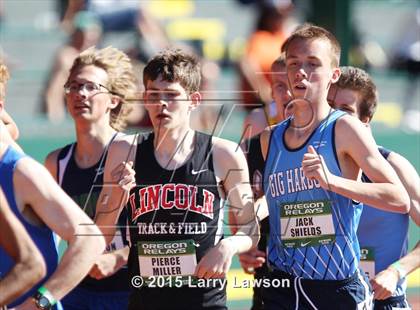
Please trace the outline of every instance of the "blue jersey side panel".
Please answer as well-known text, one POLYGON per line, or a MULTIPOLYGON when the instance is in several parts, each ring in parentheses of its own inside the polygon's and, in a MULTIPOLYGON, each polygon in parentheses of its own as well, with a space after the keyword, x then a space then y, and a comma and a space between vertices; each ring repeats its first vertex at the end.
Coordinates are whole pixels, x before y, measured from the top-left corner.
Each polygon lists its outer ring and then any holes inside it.
MULTIPOLYGON (((368 248, 373 251, 375 266, 375 274, 377 274, 402 257, 406 255, 408 248, 408 238, 409 218, 409 214, 402 214, 383 211, 365 204, 361 217, 357 233, 361 248, 368 248)), ((406 288, 406 280, 402 279, 397 286, 396 295, 403 295, 406 288)), ((380 152, 386 158, 390 151, 380 147, 380 152)), ((367 177, 363 179, 366 182, 370 182, 367 177)))
MULTIPOLYGON (((29 291, 10 304, 9 307, 13 307, 21 303, 30 296, 34 295, 35 291, 41 286, 56 269, 58 262, 58 255, 53 233, 48 227, 38 227, 31 224, 22 216, 17 206, 14 193, 13 174, 16 166, 19 160, 26 156, 16 151, 10 146, 0 160, 0 185, 5 194, 7 200, 11 209, 24 226, 27 231, 43 256, 47 267, 47 276, 42 280, 29 291)), ((14 262, 4 250, 0 247, 0 278, 5 276, 9 270, 13 267, 14 262)))

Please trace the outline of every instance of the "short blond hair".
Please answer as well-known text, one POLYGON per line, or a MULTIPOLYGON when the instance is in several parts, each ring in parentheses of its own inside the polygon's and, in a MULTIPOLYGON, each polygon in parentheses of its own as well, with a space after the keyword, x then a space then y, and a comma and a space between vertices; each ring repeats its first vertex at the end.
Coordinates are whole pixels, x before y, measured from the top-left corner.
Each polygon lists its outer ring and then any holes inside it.
POLYGON ((108 81, 106 86, 109 90, 111 92, 118 94, 121 99, 121 103, 110 112, 110 125, 115 129, 120 131, 126 127, 127 123, 126 117, 132 109, 127 103, 127 99, 134 97, 137 91, 137 81, 130 58, 123 52, 118 49, 111 46, 101 49, 97 49, 93 46, 82 52, 74 61, 70 71, 70 75, 77 69, 84 66, 91 65, 101 68, 108 73, 108 81))
POLYGON ((0 100, 4 100, 6 95, 6 86, 7 82, 10 77, 9 72, 7 67, 3 62, 1 58, 0 61, 0 100))

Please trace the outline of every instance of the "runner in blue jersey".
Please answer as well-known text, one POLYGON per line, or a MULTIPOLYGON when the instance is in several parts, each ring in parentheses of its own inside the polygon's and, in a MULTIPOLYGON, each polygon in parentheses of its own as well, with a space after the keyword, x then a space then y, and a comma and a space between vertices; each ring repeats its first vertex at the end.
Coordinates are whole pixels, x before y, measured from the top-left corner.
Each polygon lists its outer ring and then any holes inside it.
MULTIPOLYGON (((75 286, 86 275, 99 254, 105 247, 104 239, 99 230, 92 222, 59 187, 44 167, 10 145, 11 136, 3 139, 4 133, 0 131, 0 186, 14 215, 19 219, 43 256, 47 269, 45 277, 37 283, 26 293, 13 300, 8 306, 13 307, 21 305, 26 308, 55 309, 60 309, 61 305, 57 302, 75 286), (61 238, 69 242, 69 246, 59 264, 53 231, 57 233, 61 238)), ((0 277, 4 277, 13 267, 14 263, 13 258, 0 247, 0 277)), ((0 127, 5 126, 1 120, 4 102, 0 99, 0 127)), ((4 88, 5 83, 1 83, 0 88, 4 88)))
POLYGON ((286 55, 286 64, 289 87, 294 98, 286 109, 292 114, 287 120, 263 132, 261 139, 262 152, 266 159, 264 178, 265 195, 269 206, 270 234, 268 261, 274 269, 270 277, 289 280, 289 284, 284 287, 270 287, 262 289, 266 309, 321 309, 339 307, 343 309, 361 309, 371 307, 371 296, 368 285, 358 268, 360 253, 356 233, 362 206, 353 204, 353 200, 370 204, 383 209, 403 213, 408 211, 408 195, 392 168, 380 154, 372 137, 364 126, 357 120, 340 111, 331 111, 327 101, 327 95, 331 84, 337 82, 340 75, 339 63, 340 45, 333 35, 321 27, 305 24, 297 29, 286 41, 282 48, 286 55), (364 184, 357 180, 360 167, 376 183, 364 184))
MULTIPOLYGON (((387 212, 365 205, 362 214, 357 233, 361 249, 361 259, 360 266, 368 275, 371 281, 374 292, 375 304, 374 309, 379 310, 384 310, 396 307, 403 309, 409 307, 406 298, 406 275, 415 269, 416 265, 413 261, 407 265, 402 266, 399 260, 407 254, 408 246, 408 234, 409 218, 412 218, 416 225, 420 225, 419 197, 420 199, 419 177, 415 169, 405 157, 379 146, 380 153, 391 164, 410 196, 410 212, 405 214, 387 212)), ((341 75, 339 81, 331 88, 329 102, 334 108, 342 110, 353 116, 358 117, 364 124, 369 124, 373 117, 377 106, 377 94, 376 87, 370 76, 362 69, 351 67, 341 67, 341 75)), ((366 182, 371 182, 363 173, 362 180, 366 182)))
POLYGON ((46 272, 46 268, 44 260, 41 254, 21 223, 11 210, 1 188, 0 189, 0 225, 1 229, 0 240, 0 248, 4 250, 9 256, 13 258, 14 264, 11 270, 5 275, 0 278, 0 309, 15 299, 28 290, 45 276, 46 272))
MULTIPOLYGON (((267 116, 262 108, 257 108, 244 121, 244 136, 247 137, 247 131, 258 135, 244 141, 241 146, 246 156, 248 164, 250 180, 255 201, 264 195, 262 178, 264 171, 265 162, 261 153, 260 140, 260 133, 267 127, 270 122, 267 116)), ((266 262, 267 239, 269 235, 269 225, 267 205, 264 202, 258 205, 256 214, 260 224, 260 238, 258 247, 239 255, 239 261, 245 273, 253 274, 255 279, 260 280, 264 279, 268 271, 268 266, 266 262)), ((284 110, 291 98, 287 83, 285 60, 284 53, 273 62, 271 69, 271 83, 273 102, 275 109, 275 113, 271 119, 273 124, 277 123, 285 119, 284 110)), ((264 308, 261 292, 261 287, 254 286, 253 291, 253 297, 251 310, 259 310, 264 308)), ((229 212, 229 222, 234 233, 235 221, 229 212)), ((265 200, 259 200, 260 203, 265 200)))
MULTIPOLYGON (((46 160, 46 165, 48 169, 63 189, 92 219, 95 215, 95 210, 98 197, 103 185, 103 172, 109 146, 117 135, 118 131, 124 128, 126 116, 130 110, 125 98, 134 98, 137 88, 136 78, 129 57, 117 48, 108 47, 103 49, 90 48, 82 52, 74 61, 65 88, 67 107, 75 123, 76 135, 76 142, 54 151, 49 154, 46 160)), ((125 235, 126 231, 127 218, 126 213, 122 212, 118 220, 118 229, 112 241, 91 270, 89 275, 71 292, 64 298, 62 302, 65 309, 89 310, 110 309, 116 310, 126 309, 128 305, 129 287, 128 272, 126 266, 129 250, 125 235)))

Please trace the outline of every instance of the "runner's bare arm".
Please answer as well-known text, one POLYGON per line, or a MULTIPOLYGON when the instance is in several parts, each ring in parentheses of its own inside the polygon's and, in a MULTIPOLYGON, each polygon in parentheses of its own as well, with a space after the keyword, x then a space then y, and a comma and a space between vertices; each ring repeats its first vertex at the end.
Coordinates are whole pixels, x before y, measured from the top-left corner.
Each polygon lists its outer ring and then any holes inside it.
POLYGON ((216 174, 222 181, 223 188, 230 206, 234 210, 236 222, 240 226, 237 233, 229 238, 235 241, 236 248, 239 254, 246 251, 252 246, 247 243, 251 240, 253 247, 257 244, 259 239, 257 218, 255 213, 253 196, 249 180, 248 168, 246 160, 242 151, 236 148, 236 146, 233 142, 220 139, 214 138, 214 165, 216 174), (240 242, 244 239, 247 241, 240 242), (242 238, 244 235, 246 238, 242 238))
POLYGON ((386 299, 392 296, 395 291, 398 281, 402 278, 414 271, 420 267, 420 242, 417 242, 417 244, 413 250, 403 257, 398 261, 393 263, 386 269, 377 274, 373 280, 371 281, 372 287, 375 293, 375 299, 386 299))
POLYGON ((227 197, 231 209, 235 209, 235 218, 238 225, 238 231, 233 235, 222 240, 204 256, 197 266, 196 271, 196 275, 201 278, 208 278, 224 276, 228 271, 230 267, 233 255, 244 252, 257 245, 259 237, 259 230, 257 221, 254 210, 253 197, 251 188, 249 182, 248 170, 245 158, 241 150, 232 142, 223 139, 213 138, 213 158, 216 176, 222 181, 224 192, 227 193, 227 197))
POLYGON ((129 246, 125 246, 124 248, 108 253, 102 254, 96 262, 89 273, 90 276, 98 280, 104 278, 111 276, 115 273, 125 265, 127 264, 129 252, 129 246))
POLYGON ((8 129, 4 123, 2 121, 0 117, 0 142, 4 143, 4 144, 13 146, 14 148, 20 152, 23 152, 22 148, 15 142, 10 134, 8 129))
POLYGON ((95 222, 101 230, 105 237, 107 245, 111 242, 115 234, 116 227, 115 226, 121 211, 128 201, 130 189, 136 184, 134 178, 135 172, 132 168, 135 157, 136 145, 133 146, 133 135, 120 138, 113 142, 109 149, 105 165, 104 176, 104 185, 98 199, 96 209, 95 222))
POLYGON ((407 191, 410 198, 410 209, 409 214, 411 218, 416 224, 418 226, 420 226, 420 179, 415 168, 413 166, 406 158, 394 152, 391 152, 388 157, 388 161, 396 172, 403 185, 407 191))
POLYGON ((19 137, 19 130, 16 124, 10 115, 5 111, 4 110, 1 116, 1 119, 5 125, 10 135, 13 140, 17 140, 19 137))
MULTIPOLYGON (((36 215, 40 219, 63 239, 67 241, 69 245, 60 262, 57 268, 45 284, 44 286, 51 292, 55 299, 59 300, 81 281, 88 272, 95 261, 105 248, 105 241, 99 229, 95 226, 90 218, 64 193, 44 167, 35 161, 29 158, 23 158, 17 165, 13 180, 15 188, 24 188, 25 190, 16 192, 16 200, 19 206, 30 206, 36 215)), ((26 302, 33 303, 29 298, 26 302)))
MULTIPOLYGON (((305 153, 302 164, 304 172, 307 177, 314 178, 320 182, 322 187, 354 200, 359 201, 383 210, 401 213, 407 213, 409 210, 409 200, 408 195, 397 176, 395 172, 389 164, 378 151, 377 146, 369 130, 356 118, 349 116, 344 116, 337 121, 335 132, 335 141, 337 154, 339 158, 345 158, 351 160, 359 167, 360 167, 373 183, 364 183, 347 178, 332 175, 326 168, 325 164, 321 163, 322 157, 315 153, 305 153)), ((344 163, 340 161, 341 169, 344 163)))
POLYGON ((15 262, 13 267, 0 281, 0 307, 8 304, 31 288, 45 276, 46 272, 46 268, 44 260, 42 256, 26 231, 22 224, 13 213, 7 203, 5 196, 0 187, 0 226, 2 231, 0 235, 0 247, 4 249, 15 262))
POLYGON ((61 148, 58 149, 53 151, 49 153, 45 159, 45 161, 44 165, 50 173, 54 179, 58 182, 58 177, 57 172, 58 174, 57 168, 57 164, 58 156, 61 150, 61 148))

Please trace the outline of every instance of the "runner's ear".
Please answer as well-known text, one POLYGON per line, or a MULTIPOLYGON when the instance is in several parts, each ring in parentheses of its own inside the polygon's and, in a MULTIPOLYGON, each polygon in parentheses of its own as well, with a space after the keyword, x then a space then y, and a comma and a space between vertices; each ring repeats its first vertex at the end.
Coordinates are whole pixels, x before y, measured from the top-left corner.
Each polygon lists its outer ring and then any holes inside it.
POLYGON ((338 81, 341 74, 341 71, 339 67, 337 67, 333 69, 332 77, 331 78, 330 83, 336 83, 338 81))
POLYGON ((195 109, 200 103, 202 98, 200 93, 198 92, 194 92, 190 94, 190 101, 191 101, 189 109, 191 111, 195 109))

